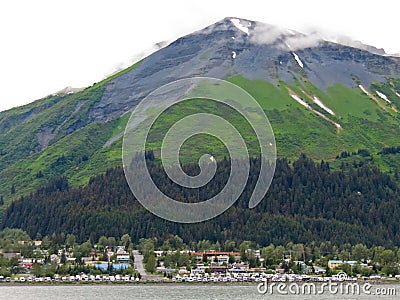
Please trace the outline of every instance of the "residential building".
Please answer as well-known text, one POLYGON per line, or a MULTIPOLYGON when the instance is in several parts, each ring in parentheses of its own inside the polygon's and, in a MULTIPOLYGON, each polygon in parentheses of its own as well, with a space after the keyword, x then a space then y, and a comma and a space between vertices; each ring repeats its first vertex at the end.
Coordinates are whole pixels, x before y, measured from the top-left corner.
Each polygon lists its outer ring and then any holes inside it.
POLYGON ((229 257, 232 256, 234 257, 236 261, 240 261, 240 253, 238 252, 232 252, 212 251, 206 251, 202 252, 197 252, 191 253, 195 255, 196 259, 196 260, 200 261, 204 259, 205 258, 210 261, 215 262, 224 263, 222 262, 228 263, 229 261, 229 257))
POLYGON ((341 260, 329 260, 328 263, 328 267, 332 269, 335 268, 336 268, 344 264, 347 264, 351 266, 358 265, 362 268, 367 268, 368 266, 367 264, 363 263, 358 263, 358 261, 352 260, 345 261, 341 260))

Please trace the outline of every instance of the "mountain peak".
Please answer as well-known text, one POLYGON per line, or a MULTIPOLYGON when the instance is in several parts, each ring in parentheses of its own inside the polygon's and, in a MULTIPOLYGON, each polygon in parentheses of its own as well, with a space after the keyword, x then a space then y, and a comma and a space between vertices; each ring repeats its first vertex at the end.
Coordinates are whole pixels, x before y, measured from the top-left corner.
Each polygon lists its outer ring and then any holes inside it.
MULTIPOLYGON (((336 36, 331 35, 321 32, 316 31, 306 34, 294 30, 276 26, 266 23, 235 17, 226 17, 218 22, 199 31, 200 32, 208 32, 211 30, 215 30, 219 31, 223 30, 237 33, 243 39, 247 39, 251 42, 261 44, 273 44, 287 50, 295 51, 300 49, 316 47, 317 46, 324 42, 332 42, 340 45, 354 48, 370 52, 370 53, 383 56, 393 56, 386 53, 384 49, 365 44, 344 35, 336 36)), ((236 39, 236 37, 232 37, 232 39, 236 39)))
POLYGON ((231 18, 224 18, 225 22, 231 22, 234 26, 237 29, 244 33, 248 35, 250 34, 250 30, 252 26, 252 21, 246 20, 247 19, 231 18))
POLYGON ((76 93, 81 91, 85 89, 85 87, 78 88, 70 87, 72 86, 68 86, 60 90, 53 94, 54 95, 63 95, 76 93))
POLYGON ((314 33, 310 35, 306 35, 294 30, 272 25, 266 23, 235 17, 226 17, 220 21, 205 28, 197 32, 198 33, 209 34, 214 32, 225 33, 224 37, 227 39, 231 39, 238 42, 245 42, 262 45, 273 45, 276 47, 290 51, 294 51, 299 49, 316 46, 324 40, 321 36, 314 33))
POLYGON ((240 75, 251 80, 261 80, 270 82, 276 85, 281 81, 291 84, 306 79, 318 88, 324 91, 327 87, 337 84, 341 84, 350 87, 356 88, 360 82, 367 87, 373 82, 383 82, 387 76, 400 76, 399 63, 395 60, 385 56, 373 54, 371 49, 367 50, 329 42, 317 33, 305 34, 288 29, 260 22, 234 17, 227 17, 207 27, 178 39, 144 59, 138 66, 123 75, 112 80, 105 85, 105 91, 101 100, 92 107, 89 116, 89 121, 102 121, 116 118, 127 111, 157 87, 179 79, 197 76, 205 76, 217 78, 225 78, 236 75, 240 75))

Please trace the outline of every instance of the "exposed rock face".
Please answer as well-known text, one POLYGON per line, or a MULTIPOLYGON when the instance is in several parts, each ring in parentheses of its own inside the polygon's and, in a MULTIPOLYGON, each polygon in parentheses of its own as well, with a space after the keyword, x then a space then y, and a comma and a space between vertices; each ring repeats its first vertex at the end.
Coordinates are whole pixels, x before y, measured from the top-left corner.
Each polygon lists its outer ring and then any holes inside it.
POLYGON ((306 77, 321 90, 338 82, 347 86, 355 86, 354 77, 367 86, 373 81, 384 81, 386 76, 399 76, 400 72, 399 63, 397 59, 376 54, 360 49, 324 41, 312 36, 308 36, 295 32, 252 21, 227 18, 219 22, 192 34, 180 38, 164 48, 144 59, 138 67, 108 83, 102 98, 89 112, 89 121, 105 121, 113 119, 132 109, 142 99, 153 90, 165 84, 178 79, 195 76, 206 76, 220 78, 226 78, 235 74, 239 74, 250 79, 260 79, 276 83, 278 78, 286 82, 293 82, 294 78, 306 77))
POLYGON ((55 137, 56 133, 54 133, 52 128, 50 127, 43 127, 41 131, 37 133, 38 149, 36 150, 41 151, 46 148, 53 139, 55 137))

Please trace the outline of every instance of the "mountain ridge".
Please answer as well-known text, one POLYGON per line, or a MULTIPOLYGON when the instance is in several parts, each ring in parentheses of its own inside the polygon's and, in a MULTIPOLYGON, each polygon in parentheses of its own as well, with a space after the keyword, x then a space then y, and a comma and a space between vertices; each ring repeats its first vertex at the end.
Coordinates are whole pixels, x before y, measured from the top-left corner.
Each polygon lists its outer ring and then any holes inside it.
POLYGON ((353 152, 359 149, 368 149, 374 156, 374 163, 392 173, 397 165, 395 155, 391 161, 376 154, 385 147, 398 146, 397 132, 400 124, 396 110, 400 110, 400 62, 398 58, 379 55, 363 50, 324 41, 313 45, 303 34, 286 31, 283 37, 280 29, 249 20, 233 18, 226 18, 214 24, 178 39, 128 68, 84 90, 70 94, 52 95, 21 107, 0 112, 0 195, 5 196, 5 208, 13 199, 31 192, 55 176, 63 174, 70 178, 72 185, 82 185, 87 183, 91 177, 103 172, 108 168, 121 165, 121 137, 130 113, 137 103, 153 90, 171 81, 192 76, 210 76, 228 80, 240 86, 253 95, 267 113, 277 138, 278 156, 282 157, 295 158, 303 152, 318 160, 332 160, 343 151, 353 152), (294 48, 293 37, 299 35, 301 42, 311 43, 314 47, 294 48), (253 35, 264 30, 263 43, 252 40, 253 35), (378 92, 386 96, 391 103, 381 98, 378 92), (285 45, 288 41, 292 44, 290 49, 285 45), (340 124, 341 130, 335 127, 335 123, 340 124))
MULTIPOLYGON (((335 36, 330 36, 317 31, 312 32, 307 34, 294 30, 272 25, 258 21, 254 21, 247 19, 235 17, 225 17, 225 18, 217 22, 202 29, 197 30, 185 36, 188 36, 195 33, 207 31, 221 23, 222 23, 228 20, 235 19, 242 22, 251 22, 255 24, 261 24, 273 28, 278 32, 285 32, 290 35, 297 34, 306 37, 311 36, 317 40, 334 43, 340 45, 367 51, 373 54, 384 56, 400 61, 400 54, 388 53, 382 48, 378 48, 372 45, 366 44, 357 40, 354 40, 349 37, 343 35, 335 36)), ((36 101, 55 95, 62 94, 75 93, 90 86, 87 86, 79 88, 68 86, 64 88, 32 102, 36 101)), ((155 50, 159 50, 171 44, 173 42, 162 41, 154 44, 151 48, 150 54, 143 54, 134 64, 142 60, 151 54, 155 50)), ((126 69, 118 68, 107 76, 106 75, 105 80, 118 74, 126 69)), ((31 102, 15 107, 6 109, 0 112, 3 112, 13 110, 19 107, 23 107, 32 103, 31 102)))
MULTIPOLYGON (((302 77, 303 69, 311 82, 319 88, 324 89, 334 83, 341 83, 347 86, 356 86, 353 76, 357 77, 359 81, 368 86, 374 81, 383 82, 386 76, 399 76, 400 72, 399 64, 395 60, 351 47, 341 46, 336 56, 333 43, 323 42, 321 48, 321 54, 315 53, 311 50, 303 50, 317 48, 313 47, 298 49, 298 55, 307 57, 304 61, 304 68, 299 68, 293 54, 295 50, 287 49, 281 50, 283 40, 279 34, 276 40, 271 40, 272 44, 252 40, 253 30, 257 32, 257 28, 261 26, 261 30, 266 30, 264 25, 253 22, 247 34, 235 26, 228 17, 221 21, 194 33, 180 38, 144 60, 138 67, 108 83, 104 94, 99 104, 95 106, 91 116, 93 120, 107 120, 111 117, 125 112, 153 90, 162 85, 181 78, 197 76, 207 76, 219 78, 225 78, 230 75, 240 74, 249 79, 258 80, 265 80, 277 84, 277 77, 286 82, 294 83, 293 77, 302 77), (332 78, 328 73, 338 73, 338 68, 347 75, 332 78), (142 79, 140 87, 131 80, 138 77, 142 79), (308 57, 316 56, 320 56, 308 62, 308 57), (107 106, 111 108, 105 113, 101 113, 107 106), (236 58, 231 58, 234 51, 236 58), (366 66, 362 65, 361 61, 366 62, 366 66), (381 66, 386 66, 384 71, 381 66)), ((271 34, 276 34, 274 26, 271 34)), ((290 36, 290 32, 284 36, 290 36)))

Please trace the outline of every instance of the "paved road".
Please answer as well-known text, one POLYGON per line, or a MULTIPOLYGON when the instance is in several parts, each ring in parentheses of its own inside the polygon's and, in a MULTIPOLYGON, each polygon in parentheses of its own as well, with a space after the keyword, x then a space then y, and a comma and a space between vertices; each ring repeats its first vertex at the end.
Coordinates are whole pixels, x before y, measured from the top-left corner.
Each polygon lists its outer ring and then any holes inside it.
POLYGON ((139 252, 138 250, 133 250, 134 260, 134 265, 136 270, 138 271, 142 278, 142 280, 159 281, 163 280, 162 279, 161 277, 155 275, 151 275, 147 274, 143 263, 143 257, 139 252))

